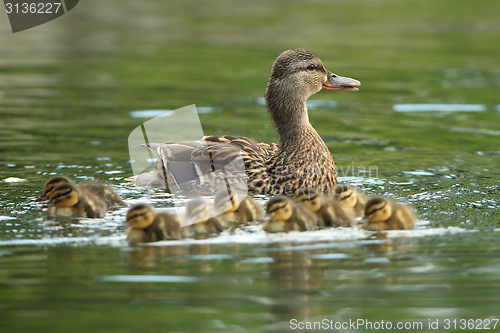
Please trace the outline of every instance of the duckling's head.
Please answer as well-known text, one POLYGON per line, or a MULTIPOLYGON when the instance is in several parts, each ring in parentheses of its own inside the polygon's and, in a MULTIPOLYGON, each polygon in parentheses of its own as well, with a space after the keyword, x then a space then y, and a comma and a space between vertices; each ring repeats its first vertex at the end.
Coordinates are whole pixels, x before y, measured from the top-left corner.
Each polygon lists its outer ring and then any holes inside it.
POLYGON ((211 216, 211 210, 207 202, 201 199, 194 199, 187 202, 186 207, 186 216, 188 220, 188 224, 190 224, 207 221, 211 216))
POLYGON ((64 176, 58 176, 50 178, 45 184, 44 187, 44 193, 38 197, 35 201, 44 201, 49 200, 52 190, 62 184, 73 184, 73 182, 68 178, 64 176))
POLYGON ((337 201, 345 205, 346 206, 351 208, 355 206, 357 202, 357 193, 355 189, 351 186, 346 184, 340 184, 342 185, 337 185, 334 190, 334 194, 337 201))
POLYGON ((231 191, 221 190, 216 193, 214 200, 214 207, 218 213, 231 213, 239 208, 240 200, 238 194, 231 191))
POLYGON ((63 183, 58 186, 52 189, 49 193, 49 198, 52 204, 57 207, 69 207, 73 206, 77 204, 79 200, 79 192, 76 186, 70 183, 63 183))
POLYGON ((321 200, 321 196, 319 192, 315 189, 307 188, 305 189, 299 189, 295 194, 293 198, 294 202, 302 202, 306 208, 310 210, 311 212, 315 212, 319 210, 320 209, 322 204, 321 200))
POLYGON ((309 51, 304 49, 292 49, 284 52, 276 59, 273 65, 266 90, 265 97, 269 112, 278 133, 281 137, 291 127, 304 125, 309 124, 307 113, 306 102, 310 96, 322 90, 358 90, 359 81, 352 79, 338 76, 326 70, 321 61, 316 55, 309 51))
POLYGON ((153 222, 154 218, 154 214, 152 209, 149 205, 145 204, 137 204, 130 208, 127 213, 126 217, 127 221, 131 228, 136 229, 144 229, 149 227, 153 222))
POLYGON ((271 221, 286 221, 290 219, 292 215, 293 209, 292 204, 294 203, 289 199, 282 196, 276 196, 269 200, 266 207, 266 211, 270 216, 271 221))
POLYGON ((369 221, 373 223, 385 222, 391 216, 392 212, 391 204, 386 198, 380 197, 374 197, 369 200, 366 204, 364 221, 369 221))

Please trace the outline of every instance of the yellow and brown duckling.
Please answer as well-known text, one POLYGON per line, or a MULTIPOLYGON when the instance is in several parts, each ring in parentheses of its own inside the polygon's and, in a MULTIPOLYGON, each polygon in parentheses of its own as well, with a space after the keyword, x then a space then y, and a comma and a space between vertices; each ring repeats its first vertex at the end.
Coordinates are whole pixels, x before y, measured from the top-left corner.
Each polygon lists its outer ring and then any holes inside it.
POLYGON ((293 199, 296 202, 302 203, 308 210, 316 215, 318 219, 318 224, 319 228, 332 227, 349 227, 353 225, 355 220, 354 216, 343 208, 342 205, 337 202, 330 197, 323 195, 314 189, 304 189, 296 192, 293 199))
POLYGON ((122 207, 126 207, 126 204, 121 198, 118 194, 116 194, 110 186, 104 184, 92 182, 84 182, 77 185, 71 180, 68 177, 62 176, 51 177, 45 184, 44 187, 44 193, 37 198, 36 201, 42 201, 49 200, 52 191, 57 187, 62 184, 71 184, 75 186, 80 190, 82 190, 86 192, 97 199, 104 201, 107 205, 107 209, 116 209, 122 207))
POLYGON ((167 212, 155 212, 148 204, 137 204, 129 209, 126 216, 129 227, 127 230, 127 241, 131 244, 159 241, 162 240, 177 240, 182 238, 180 222, 176 214, 171 214, 167 212))
POLYGON ((210 207, 207 202, 202 199, 193 199, 188 201, 185 208, 187 212, 185 216, 187 225, 186 227, 185 235, 202 236, 214 234, 218 234, 227 229, 229 225, 228 221, 215 215, 215 214, 210 207))
POLYGON ((241 157, 245 167, 241 184, 242 189, 253 194, 280 194, 295 193, 300 187, 315 186, 325 191, 333 189, 336 183, 337 173, 332 155, 321 137, 309 122, 307 104, 308 98, 322 90, 331 91, 356 91, 360 85, 360 81, 330 73, 324 66, 318 56, 305 49, 292 49, 284 52, 278 56, 273 65, 265 93, 265 97, 268 113, 273 123, 279 138, 279 144, 258 143, 252 139, 238 136, 206 136, 197 141, 176 143, 170 142, 143 145, 154 153, 161 163, 155 163, 154 169, 148 177, 136 177, 147 179, 149 183, 156 177, 167 182, 172 192, 181 190, 199 194, 213 194, 222 187, 218 185, 220 178, 205 177, 213 171, 214 165, 227 166, 227 162, 241 157), (193 167, 192 177, 186 182, 186 168, 178 168, 179 162, 193 167), (181 184, 189 184, 184 189, 181 184))
POLYGON ((363 229, 375 231, 386 230, 401 230, 414 229, 415 225, 415 215, 411 208, 405 205, 400 204, 384 197, 373 197, 366 204, 365 215, 362 221, 366 223, 362 227, 363 229))
POLYGON ((107 210, 107 204, 98 197, 89 192, 79 188, 71 183, 63 183, 53 189, 49 193, 50 197, 49 197, 51 205, 49 206, 48 213, 51 215, 71 217, 78 217, 97 218, 104 217, 107 210))
POLYGON ((299 231, 315 230, 317 227, 317 217, 300 203, 296 203, 284 196, 276 196, 269 200, 266 206, 266 210, 269 218, 263 225, 263 229, 267 232, 271 233, 276 232, 286 232, 294 230, 299 231))
POLYGON ((336 201, 343 207, 345 211, 351 214, 356 218, 363 217, 364 215, 366 203, 368 199, 365 195, 361 194, 356 188, 350 185, 346 184, 339 184, 334 188, 333 195, 336 201))
POLYGON ((216 193, 214 200, 214 206, 217 213, 223 218, 232 223, 240 223, 245 224, 249 222, 259 221, 265 216, 262 208, 251 196, 247 196, 242 200, 240 200, 241 195, 225 190, 221 190, 216 193))

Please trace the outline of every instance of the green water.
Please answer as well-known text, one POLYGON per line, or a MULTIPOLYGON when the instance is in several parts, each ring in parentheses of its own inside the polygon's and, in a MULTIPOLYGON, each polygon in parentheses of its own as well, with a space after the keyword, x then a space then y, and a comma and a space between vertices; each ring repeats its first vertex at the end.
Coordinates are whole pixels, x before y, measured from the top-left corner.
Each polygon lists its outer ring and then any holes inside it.
POLYGON ((157 332, 176 331, 234 332, 289 331, 290 320, 347 322, 363 319, 375 322, 422 322, 424 331, 465 331, 486 326, 484 320, 497 318, 500 295, 500 120, 500 26, 498 1, 420 0, 230 2, 226 1, 86 1, 81 1, 69 14, 39 27, 12 35, 5 13, 0 23, 0 180, 15 176, 27 181, 15 183, 0 182, 0 321, 3 332, 157 332), (247 242, 252 233, 210 243, 190 242, 174 246, 128 248, 124 242, 123 209, 96 221, 49 218, 33 199, 39 195, 45 179, 61 173, 77 180, 91 179, 110 182, 129 204, 146 201, 157 207, 180 205, 176 197, 128 184, 123 179, 131 175, 127 144, 128 134, 147 119, 132 119, 131 111, 179 108, 191 104, 218 109, 213 113, 199 115, 205 134, 237 134, 263 141, 277 141, 264 107, 254 101, 263 96, 272 62, 283 50, 304 47, 319 55, 328 70, 363 82, 359 92, 320 92, 311 99, 337 101, 337 106, 310 109, 310 120, 330 148, 343 181, 352 182, 370 194, 386 195, 414 205, 421 221, 416 231, 402 234, 365 235, 318 231, 304 238, 296 236, 247 242), (485 104, 485 112, 394 112, 394 104, 485 104), (359 171, 376 167, 377 174, 368 175, 359 171), (439 328, 429 328, 429 321, 439 321, 439 328), (463 326, 460 320, 476 320, 463 326), (140 282, 125 280, 135 276, 140 282))

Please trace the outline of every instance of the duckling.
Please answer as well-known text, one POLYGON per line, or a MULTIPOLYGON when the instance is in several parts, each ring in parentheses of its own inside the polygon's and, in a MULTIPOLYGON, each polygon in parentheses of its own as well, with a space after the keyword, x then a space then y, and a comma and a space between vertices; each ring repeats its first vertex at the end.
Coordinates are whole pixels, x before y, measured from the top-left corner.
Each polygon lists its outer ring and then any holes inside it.
POLYGON ((365 210, 366 203, 368 199, 365 195, 361 194, 356 188, 347 184, 339 184, 334 189, 334 197, 337 202, 347 211, 351 213, 355 218, 363 217, 365 210))
POLYGON ((397 230, 414 229, 415 225, 415 215, 411 208, 383 197, 373 197, 366 204, 365 215, 363 219, 365 223, 362 227, 363 229, 375 231, 386 230, 397 230))
POLYGON ((163 240, 177 240, 182 238, 180 222, 177 215, 166 212, 155 212, 148 204, 137 204, 129 209, 126 216, 129 227, 127 230, 127 241, 131 244, 133 244, 163 240))
POLYGON ((49 196, 50 201, 53 206, 49 206, 48 213, 51 215, 71 217, 78 217, 99 218, 104 216, 107 210, 107 204, 92 194, 70 183, 63 183, 56 187, 49 192, 50 198, 49 196))
POLYGON ((227 229, 229 225, 228 221, 217 216, 213 212, 206 201, 199 199, 193 199, 186 203, 186 217, 189 227, 184 233, 190 233, 196 236, 214 234, 218 234, 227 229))
POLYGON ((240 195, 226 190, 221 190, 216 193, 214 200, 214 206, 217 212, 225 219, 230 222, 237 223, 241 223, 245 224, 249 222, 257 221, 263 218, 264 213, 261 206, 251 197, 247 196, 242 200, 240 200, 240 195))
POLYGON ((89 182, 84 182, 77 185, 71 180, 67 177, 63 176, 57 176, 49 179, 46 183, 44 187, 44 193, 37 198, 36 201, 44 201, 49 199, 51 191, 58 186, 62 184, 71 184, 90 193, 97 198, 106 202, 108 209, 116 209, 120 207, 125 207, 126 203, 122 200, 120 196, 115 193, 112 188, 107 185, 99 183, 89 182))
POLYGON ((266 207, 267 212, 271 217, 264 223, 263 228, 266 232, 287 232, 292 230, 303 231, 314 230, 317 226, 317 217, 307 209, 301 203, 295 203, 287 197, 281 196, 276 196, 269 200, 266 207))
POLYGON ((64 183, 71 184, 75 185, 73 181, 72 181, 68 178, 64 176, 58 176, 50 178, 45 184, 44 187, 44 191, 35 201, 39 202, 49 200, 50 194, 54 188, 64 183))
POLYGON ((337 202, 330 197, 322 195, 316 190, 312 189, 307 189, 305 190, 300 190, 295 193, 293 200, 301 203, 311 212, 317 216, 319 228, 332 227, 348 227, 353 225, 354 221, 354 216, 348 212, 337 202))

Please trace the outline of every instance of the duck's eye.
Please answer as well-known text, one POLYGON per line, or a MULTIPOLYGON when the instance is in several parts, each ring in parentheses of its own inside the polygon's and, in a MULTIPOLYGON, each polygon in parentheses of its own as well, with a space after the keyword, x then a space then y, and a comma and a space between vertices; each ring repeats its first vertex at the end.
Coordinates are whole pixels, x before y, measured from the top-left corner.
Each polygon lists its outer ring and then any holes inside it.
POLYGON ((307 66, 308 70, 312 71, 316 69, 316 67, 315 66, 311 64, 310 66, 309 64, 308 68, 307 66))

